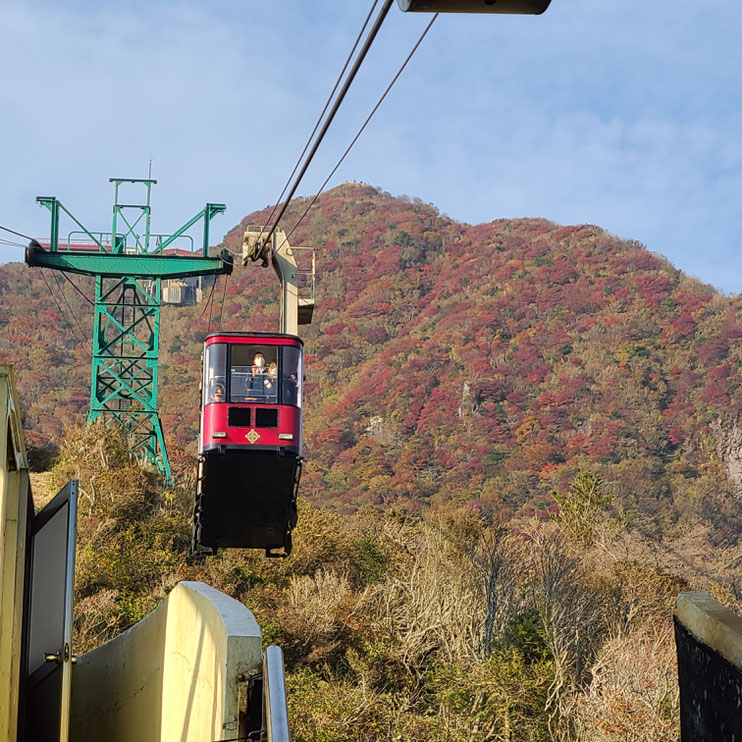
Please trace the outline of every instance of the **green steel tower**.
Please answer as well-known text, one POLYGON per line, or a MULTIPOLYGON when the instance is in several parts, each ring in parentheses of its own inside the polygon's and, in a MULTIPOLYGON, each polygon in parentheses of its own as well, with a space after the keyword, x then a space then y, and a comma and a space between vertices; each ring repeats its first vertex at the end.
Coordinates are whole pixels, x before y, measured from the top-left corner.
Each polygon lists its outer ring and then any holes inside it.
POLYGON ((116 420, 127 432, 131 454, 153 466, 170 482, 171 476, 159 415, 157 397, 161 284, 163 279, 232 273, 231 255, 226 250, 218 255, 209 255, 209 229, 212 218, 226 210, 224 205, 211 203, 172 234, 154 234, 150 232, 152 179, 111 178, 115 191, 111 232, 91 232, 54 197, 38 197, 37 201, 51 211, 51 233, 48 249, 37 242, 30 245, 26 253, 26 261, 29 265, 92 276, 96 278, 90 403, 87 421, 103 418, 107 424, 116 420), (125 203, 120 200, 122 186, 132 184, 144 195, 143 203, 125 203), (77 227, 60 240, 60 217, 64 213, 77 227), (203 242, 198 250, 189 231, 203 221, 203 242))

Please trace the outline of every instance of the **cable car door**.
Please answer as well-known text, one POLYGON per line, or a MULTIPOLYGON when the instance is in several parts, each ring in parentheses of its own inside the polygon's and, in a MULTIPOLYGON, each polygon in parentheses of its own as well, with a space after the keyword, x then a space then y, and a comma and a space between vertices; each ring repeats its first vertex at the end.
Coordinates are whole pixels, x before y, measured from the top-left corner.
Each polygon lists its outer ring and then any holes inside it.
POLYGON ((69 734, 71 687, 71 666, 74 660, 71 650, 73 610, 77 499, 77 481, 71 480, 33 519, 31 527, 31 543, 24 625, 25 631, 24 656, 22 660, 24 679, 21 741, 26 742, 68 742, 69 734))

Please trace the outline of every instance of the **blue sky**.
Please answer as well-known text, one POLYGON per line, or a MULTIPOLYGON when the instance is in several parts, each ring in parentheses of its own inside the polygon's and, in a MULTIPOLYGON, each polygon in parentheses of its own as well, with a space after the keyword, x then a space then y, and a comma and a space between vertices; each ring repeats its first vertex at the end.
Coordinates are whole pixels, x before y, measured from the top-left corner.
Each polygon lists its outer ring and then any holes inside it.
MULTIPOLYGON (((473 223, 504 217, 539 216, 564 224, 592 223, 622 237, 639 240, 686 272, 729 293, 742 292, 742 256, 737 246, 742 229, 742 44, 742 5, 726 0, 682 4, 668 0, 553 0, 548 12, 539 17, 443 15, 331 184, 354 179, 429 201, 454 218, 473 223)), ((48 214, 35 204, 36 195, 55 195, 90 227, 105 230, 110 225, 111 176, 144 177, 153 158, 153 228, 171 232, 209 201, 227 203, 227 213, 213 221, 214 235, 223 234, 249 212, 272 203, 279 195, 367 11, 371 1, 227 0, 217 4, 160 0, 117 2, 0 0, 0 224, 37 236, 48 234, 48 214)), ((426 24, 427 16, 401 13, 395 6, 298 194, 310 195, 321 183, 426 24)), ((0 260, 19 259, 19 251, 0 246, 0 260)))

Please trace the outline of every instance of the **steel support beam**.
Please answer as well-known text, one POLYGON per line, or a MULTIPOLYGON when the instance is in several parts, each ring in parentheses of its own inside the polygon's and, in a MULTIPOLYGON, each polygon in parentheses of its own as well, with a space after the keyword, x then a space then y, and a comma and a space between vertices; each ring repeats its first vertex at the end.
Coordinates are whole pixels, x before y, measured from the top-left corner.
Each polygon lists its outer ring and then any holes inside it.
POLYGON ((153 254, 144 255, 97 252, 86 253, 57 250, 49 252, 38 246, 30 246, 26 252, 26 264, 33 266, 44 267, 83 275, 113 277, 129 275, 141 278, 162 279, 231 273, 233 265, 226 256, 202 257, 198 256, 190 257, 153 254))

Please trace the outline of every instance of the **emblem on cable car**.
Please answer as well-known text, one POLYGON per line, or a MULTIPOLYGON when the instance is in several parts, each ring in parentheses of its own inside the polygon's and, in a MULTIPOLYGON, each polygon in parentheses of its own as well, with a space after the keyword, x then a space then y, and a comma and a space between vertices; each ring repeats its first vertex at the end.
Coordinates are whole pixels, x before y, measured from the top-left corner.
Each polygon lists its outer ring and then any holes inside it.
POLYGON ((249 443, 254 444, 260 439, 260 435, 255 429, 251 429, 245 436, 249 443))

